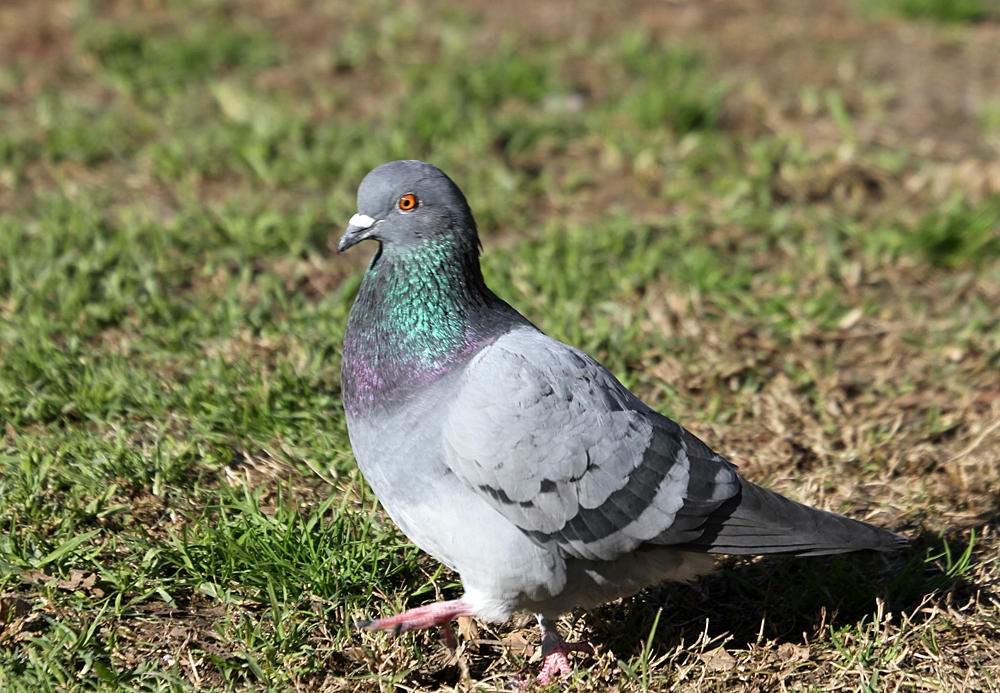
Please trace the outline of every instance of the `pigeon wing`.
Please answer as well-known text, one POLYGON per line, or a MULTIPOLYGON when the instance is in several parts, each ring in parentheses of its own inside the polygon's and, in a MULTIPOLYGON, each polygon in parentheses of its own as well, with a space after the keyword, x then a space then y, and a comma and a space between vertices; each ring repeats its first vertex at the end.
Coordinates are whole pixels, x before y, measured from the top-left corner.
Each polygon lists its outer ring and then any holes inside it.
POLYGON ((513 331, 481 351, 466 367, 443 428, 446 462, 453 472, 504 516, 541 545, 555 544, 566 554, 580 558, 612 560, 646 543, 675 544, 693 541, 702 535, 709 515, 740 492, 740 480, 732 466, 680 426, 648 408, 593 358, 527 327, 513 331))

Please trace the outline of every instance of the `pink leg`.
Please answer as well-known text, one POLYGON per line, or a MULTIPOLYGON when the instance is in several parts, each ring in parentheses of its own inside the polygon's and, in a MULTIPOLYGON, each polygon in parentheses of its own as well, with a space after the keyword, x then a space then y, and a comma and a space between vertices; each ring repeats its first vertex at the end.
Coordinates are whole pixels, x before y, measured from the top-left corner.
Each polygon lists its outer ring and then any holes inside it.
MULTIPOLYGON (((391 631, 395 636, 408 631, 425 629, 430 627, 444 624, 450 629, 450 621, 462 616, 470 616, 474 615, 468 605, 461 599, 438 602, 409 610, 397 615, 380 619, 358 622, 358 627, 368 630, 382 630, 391 631)), ((453 630, 451 637, 454 638, 453 630)))
POLYGON ((550 620, 539 615, 538 620, 542 635, 542 645, 543 665, 537 679, 538 683, 545 685, 551 683, 553 674, 564 677, 573 673, 566 654, 573 652, 593 653, 593 648, 588 642, 566 643, 558 633, 554 623, 550 620))

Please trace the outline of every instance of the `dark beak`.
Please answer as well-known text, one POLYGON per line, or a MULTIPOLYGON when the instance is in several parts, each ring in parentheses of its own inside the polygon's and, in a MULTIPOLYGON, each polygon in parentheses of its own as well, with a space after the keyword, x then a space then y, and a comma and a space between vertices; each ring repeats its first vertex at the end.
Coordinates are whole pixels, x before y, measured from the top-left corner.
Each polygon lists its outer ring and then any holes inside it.
POLYGON ((340 239, 337 248, 338 252, 342 252, 362 241, 371 237, 373 233, 376 220, 366 215, 360 214, 355 214, 349 221, 348 227, 340 239))

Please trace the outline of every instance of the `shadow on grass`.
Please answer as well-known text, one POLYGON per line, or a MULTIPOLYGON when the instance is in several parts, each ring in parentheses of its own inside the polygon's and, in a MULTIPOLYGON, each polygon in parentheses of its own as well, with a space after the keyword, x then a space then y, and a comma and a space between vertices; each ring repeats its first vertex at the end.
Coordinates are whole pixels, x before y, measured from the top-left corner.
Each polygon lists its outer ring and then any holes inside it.
MULTIPOLYGON (((934 616, 935 610, 917 607, 962 603, 984 589, 971 578, 978 561, 986 556, 977 542, 985 528, 998 529, 1000 513, 973 527, 954 529, 944 536, 925 531, 910 532, 916 538, 911 549, 885 554, 871 552, 812 558, 766 557, 758 559, 730 558, 721 561, 719 570, 690 584, 665 583, 648 588, 632 598, 598 607, 583 617, 593 644, 627 663, 641 654, 654 627, 653 655, 670 651, 683 643, 689 648, 705 635, 716 642, 708 650, 724 643, 727 649, 745 649, 760 641, 804 645, 829 638, 829 633, 871 622, 879 598, 884 602, 883 613, 898 623, 901 612, 912 626, 934 616)), ((435 633, 423 636, 423 654, 408 674, 409 682, 432 688, 456 684, 462 677, 456 662, 438 643, 435 633)), ((500 671, 509 672, 511 679, 534 676, 538 668, 517 658, 504 660, 504 647, 475 646, 466 659, 473 681, 500 671)), ((445 597, 457 597, 461 588, 451 585, 445 597)), ((496 628, 498 637, 510 631, 511 623, 496 628)), ((539 644, 529 635, 529 645, 539 644)), ((523 626, 533 634, 533 625, 523 626)))
MULTIPOLYGON (((663 583, 619 604, 606 605, 594 611, 590 620, 596 632, 596 641, 625 662, 641 652, 662 608, 654 642, 657 650, 664 651, 686 642, 689 646, 705 634, 731 649, 744 649, 755 643, 769 641, 805 645, 829 632, 870 620, 876 609, 876 599, 883 600, 885 613, 896 614, 913 611, 930 595, 930 604, 952 600, 961 603, 982 589, 969 576, 975 566, 976 539, 985 527, 996 528, 1000 522, 1000 513, 970 530, 956 529, 941 537, 926 531, 918 534, 911 549, 889 554, 871 552, 812 558, 766 557, 755 560, 732 558, 721 561, 719 570, 690 584, 663 583)), ((919 623, 932 613, 925 609, 909 615, 909 623, 919 623)))

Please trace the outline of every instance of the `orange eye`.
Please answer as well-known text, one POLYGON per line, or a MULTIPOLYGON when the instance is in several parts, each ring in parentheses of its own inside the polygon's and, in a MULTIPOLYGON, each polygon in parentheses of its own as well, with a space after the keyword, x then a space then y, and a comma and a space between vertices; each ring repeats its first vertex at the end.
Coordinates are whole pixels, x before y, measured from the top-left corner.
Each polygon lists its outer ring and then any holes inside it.
POLYGON ((417 205, 417 199, 415 195, 411 194, 405 194, 399 198, 398 203, 399 209, 403 211, 409 211, 414 209, 417 205))

